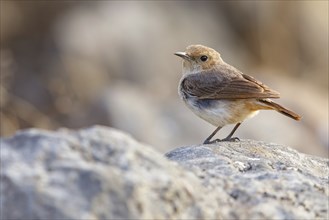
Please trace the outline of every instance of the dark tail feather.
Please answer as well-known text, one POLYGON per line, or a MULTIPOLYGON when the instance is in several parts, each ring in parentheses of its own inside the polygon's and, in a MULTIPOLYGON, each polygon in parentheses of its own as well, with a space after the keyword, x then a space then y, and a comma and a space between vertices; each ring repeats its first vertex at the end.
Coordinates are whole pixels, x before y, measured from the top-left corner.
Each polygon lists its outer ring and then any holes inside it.
POLYGON ((295 120, 299 121, 301 118, 302 117, 292 111, 287 109, 280 105, 276 103, 269 99, 261 99, 263 100, 258 100, 261 102, 271 107, 275 110, 286 116, 287 116, 295 120))

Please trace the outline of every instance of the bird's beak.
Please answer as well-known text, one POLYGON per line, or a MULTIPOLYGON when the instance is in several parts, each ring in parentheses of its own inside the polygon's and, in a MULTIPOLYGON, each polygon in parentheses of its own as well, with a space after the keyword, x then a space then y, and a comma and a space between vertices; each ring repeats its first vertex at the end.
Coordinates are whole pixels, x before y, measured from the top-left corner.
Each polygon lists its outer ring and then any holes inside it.
POLYGON ((174 53, 174 54, 186 60, 191 60, 191 57, 185 52, 178 52, 174 53))

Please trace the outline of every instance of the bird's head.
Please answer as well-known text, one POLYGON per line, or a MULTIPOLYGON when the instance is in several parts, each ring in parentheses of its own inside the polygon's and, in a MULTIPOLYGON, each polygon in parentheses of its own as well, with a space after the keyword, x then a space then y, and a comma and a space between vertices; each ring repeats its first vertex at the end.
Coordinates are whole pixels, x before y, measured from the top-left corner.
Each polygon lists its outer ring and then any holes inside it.
POLYGON ((202 71, 207 70, 213 69, 215 66, 224 63, 219 53, 213 49, 202 45, 191 45, 187 47, 185 52, 179 52, 173 53, 176 55, 182 58, 183 58, 183 74, 194 73, 202 71))

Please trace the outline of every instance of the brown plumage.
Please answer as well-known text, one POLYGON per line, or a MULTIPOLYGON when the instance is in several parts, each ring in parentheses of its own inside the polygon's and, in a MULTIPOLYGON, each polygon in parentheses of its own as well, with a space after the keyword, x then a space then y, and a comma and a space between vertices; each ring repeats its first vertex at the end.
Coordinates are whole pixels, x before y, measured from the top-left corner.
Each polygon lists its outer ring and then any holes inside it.
POLYGON ((207 70, 199 73, 191 74, 185 77, 182 83, 182 86, 186 92, 192 95, 196 96, 201 99, 237 99, 260 98, 279 98, 279 93, 271 89, 265 85, 251 77, 244 74, 241 74, 233 77, 228 73, 225 72, 225 69, 221 70, 213 69, 215 70, 207 70))
POLYGON ((204 143, 212 143, 217 141, 230 140, 236 140, 237 138, 231 138, 234 132, 244 119, 254 116, 260 110, 275 110, 287 116, 299 121, 301 117, 297 114, 270 100, 270 98, 280 98, 279 93, 252 77, 241 72, 232 66, 223 61, 219 53, 212 49, 201 45, 192 45, 187 48, 186 52, 177 52, 175 54, 183 58, 183 76, 179 85, 179 93, 188 107, 196 114, 203 119, 217 127, 217 129, 206 139, 204 143), (225 139, 221 140, 209 141, 216 134, 219 129, 227 124, 236 124, 237 124, 231 133, 225 139))

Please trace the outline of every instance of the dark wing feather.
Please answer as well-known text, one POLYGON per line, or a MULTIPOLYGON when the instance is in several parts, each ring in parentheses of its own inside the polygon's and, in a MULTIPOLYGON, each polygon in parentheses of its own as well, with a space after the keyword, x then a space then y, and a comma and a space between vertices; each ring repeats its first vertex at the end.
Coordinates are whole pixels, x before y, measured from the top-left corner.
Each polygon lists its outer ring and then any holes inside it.
POLYGON ((267 86, 250 76, 243 74, 237 74, 233 77, 230 75, 217 71, 210 71, 193 74, 186 76, 182 82, 182 87, 188 95, 194 96, 203 99, 238 99, 261 98, 279 98, 279 93, 271 89, 267 86))

